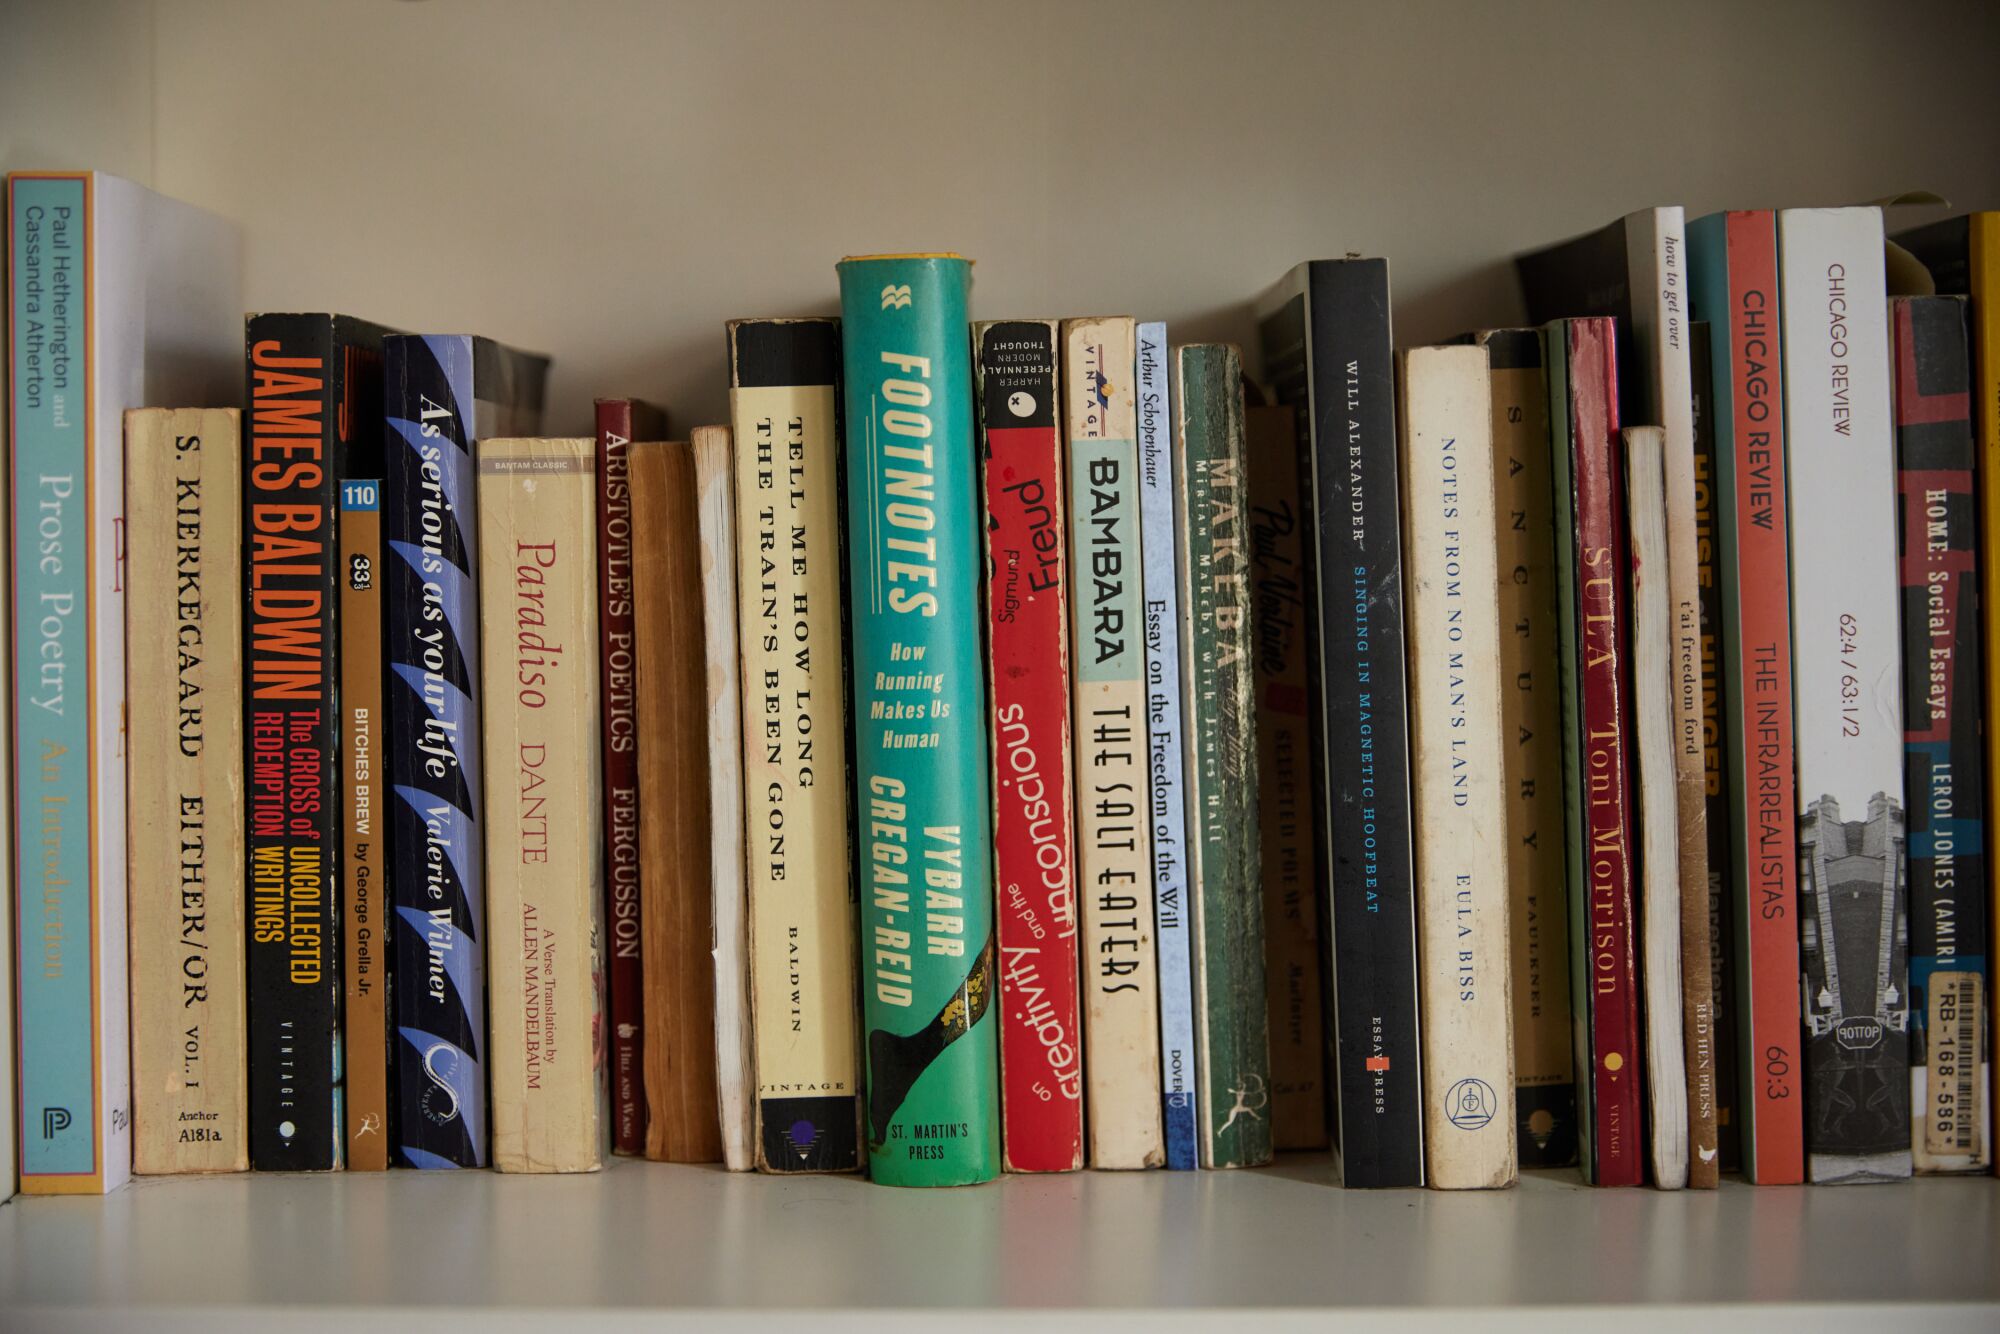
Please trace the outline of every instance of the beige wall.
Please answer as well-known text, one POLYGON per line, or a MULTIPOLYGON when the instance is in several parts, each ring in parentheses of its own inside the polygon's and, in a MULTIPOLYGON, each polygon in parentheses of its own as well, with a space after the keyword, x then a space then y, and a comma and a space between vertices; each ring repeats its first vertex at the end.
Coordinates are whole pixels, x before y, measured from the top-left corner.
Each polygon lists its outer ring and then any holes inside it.
POLYGON ((53 5, 0 0, 0 164, 103 165, 238 218, 248 233, 247 298, 262 309, 335 307, 416 330, 484 332, 555 356, 552 431, 582 431, 592 395, 636 392, 668 403, 682 428, 724 413, 723 319, 833 309, 833 260, 851 251, 955 248, 979 260, 973 308, 979 317, 1119 311, 1168 318, 1179 337, 1250 337, 1246 303, 1296 259, 1354 250, 1392 257, 1402 342, 1520 317, 1506 256, 1656 201, 1711 207, 1857 200, 1922 186, 1967 205, 2000 206, 2000 6, 1983 3, 1268 3, 641 3, 637 0, 191 0, 53 5))

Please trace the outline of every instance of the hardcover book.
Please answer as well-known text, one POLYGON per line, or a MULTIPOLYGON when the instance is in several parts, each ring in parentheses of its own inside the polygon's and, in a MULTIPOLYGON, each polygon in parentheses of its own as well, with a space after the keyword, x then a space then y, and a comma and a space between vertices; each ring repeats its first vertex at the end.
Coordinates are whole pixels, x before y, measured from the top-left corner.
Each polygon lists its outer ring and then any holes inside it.
POLYGON ((342 982, 337 915, 342 819, 334 797, 341 780, 338 714, 338 479, 379 475, 382 465, 382 342, 388 330, 343 315, 267 313, 245 320, 249 411, 244 440, 245 742, 248 927, 248 1044, 252 1166, 260 1170, 327 1170, 342 1166, 345 1132, 342 1115, 339 1005, 342 982))
POLYGON ((735 433, 745 821, 750 837, 747 854, 757 1166, 767 1172, 850 1172, 860 1165, 862 1103, 856 986, 855 908, 849 820, 848 728, 840 503, 839 323, 829 319, 737 321, 728 326, 732 413, 735 433))
POLYGON ((1499 619, 1489 592, 1499 582, 1487 350, 1481 346, 1417 348, 1399 357, 1413 810, 1424 1060, 1426 1168, 1429 1185, 1444 1190, 1511 1186, 1517 1171, 1508 954, 1509 870, 1503 759, 1499 619))
POLYGON ((1548 391, 1542 333, 1532 329, 1502 329, 1474 336, 1488 350, 1497 545, 1503 759, 1510 901, 1510 992, 1516 1091, 1513 1111, 1519 1165, 1563 1168, 1577 1161, 1577 1116, 1568 965, 1569 936, 1565 900, 1562 709, 1548 391))
POLYGON ((1310 547, 1318 572, 1309 706, 1316 721, 1314 847, 1328 885, 1330 1014, 1334 1028, 1332 1090, 1342 1179, 1350 1186, 1412 1186, 1423 1182, 1422 1108, 1403 635, 1401 547, 1388 269, 1383 259, 1346 259, 1299 264, 1258 306, 1265 373, 1281 401, 1299 408, 1300 451, 1309 461, 1314 523, 1310 547))
POLYGON ((633 442, 628 448, 633 520, 638 729, 645 743, 640 752, 640 852, 643 865, 642 962, 645 987, 645 1089, 649 1109, 646 1157, 672 1162, 713 1162, 722 1160, 713 963, 714 904, 709 823, 709 764, 698 502, 693 449, 689 443, 633 442))
POLYGON ((1780 302, 1793 549, 1792 578, 1805 1052, 1807 1177, 1815 1183, 1893 1179, 1911 1174, 1903 728, 1895 492, 1895 448, 1881 212, 1872 208, 1783 210, 1778 215, 1780 302))
POLYGON ((387 835, 383 751, 386 744, 383 633, 382 458, 358 466, 373 469, 370 476, 344 476, 339 480, 339 696, 342 843, 341 916, 343 1115, 345 1166, 350 1170, 387 1170, 394 1127, 390 1093, 391 1034, 389 950, 391 905, 386 902, 387 835))
POLYGON ((630 442, 664 437, 665 417, 658 407, 630 398, 595 400, 596 460, 602 778, 606 875, 608 1060, 615 1152, 643 1156, 647 1124, 643 1066, 643 988, 641 962, 641 884, 644 873, 639 857, 638 732, 636 718, 636 653, 632 593, 633 541, 628 463, 630 442))
POLYGON ((1175 348, 1174 455, 1181 537, 1177 565, 1183 610, 1180 633, 1193 942, 1192 968, 1196 1021, 1200 1163, 1203 1168, 1252 1167, 1270 1162, 1273 1153, 1258 814, 1254 692, 1251 657, 1256 640, 1251 592, 1244 398, 1240 354, 1232 344, 1204 344, 1175 348))
POLYGON ((1794 768, 1791 580, 1771 578, 1771 571, 1791 568, 1789 488, 1787 484, 1775 217, 1764 211, 1707 215, 1689 226, 1695 317, 1712 323, 1711 370, 1718 506, 1718 580, 1721 596, 1722 709, 1735 955, 1738 1138, 1744 1173, 1760 1185, 1804 1181, 1798 856, 1794 768))
POLYGON ((1072 820, 1071 707, 1064 458, 1059 422, 1059 330, 1055 321, 1003 321, 974 325, 974 367, 980 414, 988 584, 988 633, 992 722, 1003 1163, 1007 1171, 1070 1171, 1083 1166, 1083 1034, 1080 1024, 1078 933, 1072 820))
POLYGON ((126 539, 128 592, 127 724, 134 1171, 141 1174, 244 1170, 248 1168, 242 872, 242 758, 240 728, 240 414, 234 409, 155 409, 125 412, 126 539))
POLYGON ((1069 475, 1077 830, 1076 876, 1082 899, 1085 1022, 1083 1071, 1087 1096, 1090 1163, 1095 1168, 1138 1169, 1164 1164, 1154 911, 1147 789, 1149 767, 1142 615, 1135 380, 1137 327, 1129 317, 1065 320, 1062 325, 1064 415, 1069 475))
POLYGON ((1900 520, 1906 770, 1911 798, 1908 816, 1908 925, 1913 1166, 1918 1173, 1986 1171, 1991 1163, 1986 1071, 1988 1032, 1987 920, 1979 693, 1982 675, 1974 439, 1970 405, 1971 351, 1965 298, 1932 296, 1891 301, 1900 520))
POLYGON ((595 1172, 609 1151, 610 1114, 605 1067, 603 851, 601 841, 594 439, 486 438, 478 446, 476 507, 483 614, 479 623, 484 700, 486 900, 492 930, 481 943, 488 957, 494 1021, 491 1053, 493 1166, 507 1172, 595 1172))
POLYGON ((1263 878, 1268 1028, 1271 1053, 1271 1114, 1274 1149, 1322 1149, 1328 1146, 1318 872, 1312 833, 1311 729, 1308 702, 1308 601, 1311 585, 1305 540, 1308 514, 1301 495, 1295 406, 1246 405, 1248 535, 1256 638, 1253 652, 1261 859, 1263 878))
POLYGON ((1643 1177, 1639 999, 1633 910, 1629 591, 1617 394, 1615 326, 1609 318, 1557 320, 1547 330, 1563 706, 1564 789, 1574 1047, 1578 1074, 1579 1158, 1586 1181, 1601 1185, 1641 1185, 1643 1177))
POLYGON ((868 1153, 872 1178, 889 1185, 938 1186, 989 1181, 999 1170, 999 1137, 991 854, 992 824, 979 596, 978 494, 966 304, 971 265, 956 254, 852 257, 839 263, 845 353, 848 524, 857 837, 862 841, 861 973, 868 1097, 868 1153))
POLYGON ((737 559, 732 478, 734 463, 729 427, 695 427, 692 438, 699 524, 701 595, 706 688, 710 855, 712 883, 716 1074, 723 1161, 730 1171, 750 1171, 754 1165, 753 1096, 744 857, 746 828, 744 824, 736 578, 737 559))
POLYGON ((484 915, 479 599, 475 458, 479 440, 491 436, 528 436, 539 430, 547 361, 479 337, 393 336, 384 341, 386 444, 382 524, 385 553, 386 774, 389 785, 387 891, 394 908, 395 1148, 398 1164, 415 1168, 481 1166, 486 1163, 484 915))
POLYGON ((1635 717, 1638 856, 1636 887, 1638 895, 1641 993, 1644 1003, 1646 1077, 1653 1183, 1661 1189, 1679 1189, 1689 1185, 1688 1075, 1682 1025, 1682 976, 1678 846, 1673 823, 1660 815, 1675 808, 1670 566, 1663 429, 1636 425, 1624 429, 1624 473, 1631 560, 1632 713, 1635 717))
POLYGON ((1137 410, 1140 484, 1142 585, 1145 623, 1150 820, 1159 980, 1163 1130, 1167 1169, 1197 1169, 1197 1067, 1192 984, 1180 644, 1181 603, 1177 582, 1177 483, 1173 456, 1170 382, 1172 371, 1165 325, 1150 321, 1137 326, 1137 410))
POLYGON ((18 834, 9 847, 13 965, 8 981, 14 1045, 8 1140, 0 1181, 11 1187, 16 1144, 21 1190, 33 1194, 103 1193, 124 1182, 132 1165, 126 813, 123 412, 152 402, 222 404, 238 402, 233 361, 240 242, 232 226, 110 175, 83 173, 12 173, 7 182, 8 433, 11 629, 9 813, 0 830, 18 834))

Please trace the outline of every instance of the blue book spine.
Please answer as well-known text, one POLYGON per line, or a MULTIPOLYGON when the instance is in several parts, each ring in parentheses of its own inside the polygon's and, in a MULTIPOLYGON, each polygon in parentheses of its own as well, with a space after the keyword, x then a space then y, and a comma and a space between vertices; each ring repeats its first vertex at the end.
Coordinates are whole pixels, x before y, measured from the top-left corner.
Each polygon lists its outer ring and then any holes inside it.
POLYGON ((1176 582, 1176 504, 1171 448, 1170 371, 1165 324, 1141 322, 1137 331, 1137 405, 1149 758, 1162 1061, 1162 1101, 1168 1169, 1193 1170, 1198 1166, 1196 1092, 1198 1086, 1187 904, 1186 819, 1181 730, 1182 700, 1178 639, 1180 615, 1176 582))

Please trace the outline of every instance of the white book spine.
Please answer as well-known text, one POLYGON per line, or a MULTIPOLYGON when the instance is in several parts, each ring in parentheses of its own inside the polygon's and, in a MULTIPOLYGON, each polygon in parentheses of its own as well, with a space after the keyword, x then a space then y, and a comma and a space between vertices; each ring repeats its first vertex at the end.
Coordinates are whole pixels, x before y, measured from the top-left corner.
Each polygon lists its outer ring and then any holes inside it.
POLYGON ((1187 1171, 1197 1166, 1197 1074, 1191 964, 1179 636, 1180 609, 1176 579, 1176 494, 1172 463, 1170 394, 1171 368, 1165 323, 1150 322, 1137 325, 1137 414, 1140 481, 1142 590, 1144 603, 1150 819, 1158 958, 1163 1128, 1167 1167, 1187 1171))
POLYGON ((737 625, 735 505, 732 480, 734 466, 729 427, 700 427, 691 432, 698 501, 707 687, 710 820, 718 1100, 724 1160, 729 1171, 750 1171, 754 1168, 753 1094, 744 852, 745 842, 737 625))
POLYGON ((1509 891, 1500 692, 1498 607, 1493 597, 1498 568, 1487 350, 1479 345, 1416 349, 1404 354, 1402 369, 1404 556, 1414 814, 1427 1180, 1438 1189, 1490 1188, 1511 1185, 1518 1177, 1509 967, 1509 891))
POLYGON ((1673 615, 1665 499, 1665 432, 1659 427, 1637 426, 1624 431, 1628 523, 1630 528, 1633 608, 1633 698, 1637 729, 1637 782, 1641 820, 1639 874, 1641 973, 1654 1184, 1666 1190, 1686 1187, 1688 1174, 1688 1118, 1683 1041, 1680 936, 1680 850, 1677 821, 1666 817, 1677 810, 1673 615))

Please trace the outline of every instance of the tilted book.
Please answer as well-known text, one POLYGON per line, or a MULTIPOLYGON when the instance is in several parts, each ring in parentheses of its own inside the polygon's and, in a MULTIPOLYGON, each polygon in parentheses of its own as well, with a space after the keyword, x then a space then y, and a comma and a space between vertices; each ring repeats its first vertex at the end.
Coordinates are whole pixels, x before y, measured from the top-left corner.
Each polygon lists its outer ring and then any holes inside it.
POLYGON ((711 1162, 722 1160, 716 1043, 716 1001, 712 957, 714 901, 710 856, 706 670, 699 543, 699 508, 692 446, 686 442, 634 442, 628 447, 634 541, 634 589, 637 672, 637 724, 640 732, 639 835, 643 867, 641 924, 646 1026, 643 1064, 648 1107, 647 1158, 677 1162, 711 1162))
POLYGON ((141 1174, 245 1170, 248 1166, 242 873, 242 758, 240 728, 240 414, 234 409, 140 409, 125 413, 126 536, 128 615, 127 695, 128 813, 134 1171, 141 1174))
POLYGON ((1300 450, 1308 456, 1315 522, 1311 545, 1318 573, 1311 709, 1316 720, 1314 845, 1327 881, 1336 1146, 1344 1183, 1353 1186, 1410 1186, 1424 1181, 1414 895, 1412 885, 1400 526, 1388 267, 1383 259, 1346 259, 1299 264, 1258 305, 1265 373, 1282 401, 1300 408, 1300 450))
POLYGON ((1674 824, 1662 816, 1675 808, 1670 564, 1663 430, 1650 425, 1624 428, 1624 473, 1631 565, 1631 684, 1636 746, 1638 864, 1635 878, 1640 918, 1637 929, 1645 1032, 1645 1066, 1653 1184, 1665 1190, 1688 1186, 1689 1132, 1682 1003, 1679 849, 1674 824))
POLYGON ((1509 883, 1498 613, 1490 592, 1499 581, 1487 351, 1478 345, 1411 349, 1399 358, 1399 413, 1403 446, 1404 558, 1412 752, 1412 793, 1424 1063, 1427 1184, 1444 1190, 1510 1186, 1517 1176, 1508 950, 1509 883))
POLYGON ((1985 1171, 1990 1167, 1990 1111, 1986 1095, 1988 977, 1985 896, 1987 874, 1982 819, 1986 782, 1980 750, 1981 616, 1968 304, 1962 296, 1899 297, 1891 302, 1900 502, 1906 772, 1912 792, 1908 820, 1909 954, 1913 1166, 1918 1173, 1985 1171))
POLYGON ((346 1168, 375 1172, 389 1168, 394 1127, 390 1073, 393 1058, 389 943, 394 933, 387 893, 388 793, 384 753, 390 735, 386 726, 381 503, 383 462, 379 450, 371 459, 348 461, 348 473, 339 479, 339 681, 341 852, 343 1126, 346 1168))
POLYGON ((12 1091, 0 1188, 11 1189, 16 1144, 21 1190, 33 1194, 103 1193, 124 1182, 132 1165, 125 727, 124 411, 150 403, 237 403, 232 351, 239 273, 239 239, 233 227, 210 215, 100 172, 12 173, 7 182, 8 411, 12 601, 10 811, 0 834, 11 828, 12 971, 1 1016, 13 1019, 12 1091))
POLYGON ((606 1005, 614 1151, 622 1154, 644 1155, 647 1119, 643 1077, 643 987, 641 961, 641 868, 638 831, 638 731, 636 717, 636 652, 632 594, 633 542, 628 460, 631 441, 663 439, 666 417, 657 407, 630 398, 595 400, 596 462, 602 779, 606 873, 606 1005))
POLYGON ((1258 776, 1260 863, 1262 867, 1273 1141, 1277 1150, 1320 1149, 1328 1145, 1318 863, 1313 842, 1312 736, 1307 687, 1310 575, 1305 535, 1311 520, 1300 491, 1301 461, 1297 448, 1296 408, 1291 405, 1246 406, 1247 486, 1252 600, 1256 633, 1253 655, 1258 776))
POLYGON ((715 1003, 716 1075, 723 1160, 730 1171, 750 1171, 754 1164, 753 1096, 744 861, 745 838, 736 589, 737 553, 734 523, 733 456, 729 427, 695 427, 692 437, 699 523, 701 595, 706 688, 710 856, 713 908, 712 969, 715 1003))
POLYGON ((1903 723, 1894 429, 1881 212, 1869 208, 1780 210, 1778 230, 1787 455, 1793 536, 1792 593, 1804 1013, 1807 1178, 1815 1183, 1901 1178, 1911 1174, 1903 723))
POLYGON ((604 918, 599 729, 594 439, 481 439, 476 472, 479 569, 483 594, 479 626, 486 764, 484 770, 487 933, 482 938, 492 993, 492 1164, 505 1172, 594 1172, 609 1151, 610 1117, 604 1046, 604 918))
POLYGON ((981 639, 979 513, 966 304, 971 264, 956 255, 850 257, 839 264, 845 357, 846 467, 857 834, 862 875, 862 995, 868 1092, 868 1154, 872 1178, 886 1184, 944 1186, 989 1180, 1000 1169, 991 858, 992 822, 981 639))
POLYGON ((1633 892, 1634 843, 1629 647, 1629 562, 1625 527, 1617 393, 1615 326, 1607 317, 1555 321, 1547 330, 1563 702, 1564 782, 1573 1026, 1578 1076, 1579 1158, 1586 1181, 1602 1185, 1641 1185, 1645 1152, 1641 1100, 1641 1041, 1633 892))
POLYGON ((1156 957, 1147 784, 1149 770, 1142 612, 1135 379, 1137 327, 1129 317, 1063 321, 1063 404, 1068 470, 1077 834, 1076 872, 1083 922, 1084 1070, 1090 1162, 1096 1168, 1133 1169, 1164 1165, 1156 957))
POLYGON ((1159 984, 1163 1132, 1167 1169, 1195 1170, 1199 1162, 1196 1131, 1198 1078, 1193 1004, 1184 768, 1183 696, 1179 646, 1181 603, 1177 582, 1177 487, 1172 445, 1171 358, 1164 323, 1148 322, 1137 325, 1137 409, 1140 485, 1142 586, 1145 624, 1150 820, 1159 984))
POLYGON ((246 318, 248 413, 244 442, 245 732, 251 1161, 258 1170, 326 1170, 341 1166, 344 1146, 338 1018, 342 983, 337 916, 341 836, 338 701, 338 485, 355 461, 381 458, 383 423, 382 345, 387 329, 335 314, 263 314, 246 318))
POLYGON ((1722 673, 1722 733, 1726 754, 1736 1017, 1738 1139, 1743 1170, 1753 1183, 1788 1184, 1804 1181, 1804 1112, 1797 837, 1794 765, 1791 580, 1770 577, 1772 571, 1791 568, 1775 217, 1769 210, 1707 215, 1689 226, 1695 316, 1712 324, 1710 386, 1715 404, 1722 673))
POLYGON ((1003 1163, 1007 1171, 1069 1171, 1083 1166, 1084 1088, 1072 799, 1066 492, 1058 375, 1060 337, 1056 321, 981 322, 973 328, 975 381, 979 401, 988 582, 988 634, 992 720, 1003 1163))
POLYGON ((1270 1162, 1273 1150, 1258 808, 1254 691, 1251 658, 1255 643, 1242 373, 1239 351, 1231 344, 1204 344, 1175 348, 1174 453, 1180 534, 1177 563, 1182 610, 1180 634, 1193 941, 1192 965, 1197 1045, 1200 1164, 1204 1168, 1251 1167, 1270 1162))
POLYGON ((856 984, 855 909, 849 819, 848 729, 840 492, 840 327, 835 319, 743 320, 730 324, 731 411, 735 435, 745 819, 758 1168, 770 1172, 850 1172, 860 1165, 862 1103, 856 984))
POLYGON ((1565 900, 1562 707, 1548 391, 1542 333, 1532 329, 1502 329, 1474 336, 1488 351, 1497 548, 1506 824, 1510 902, 1510 992, 1516 1092, 1513 1110, 1519 1165, 1561 1168, 1577 1161, 1577 1109, 1568 964, 1569 934, 1565 900))
POLYGON ((396 1146, 398 1164, 416 1167, 482 1166, 486 1163, 484 934, 479 560, 474 465, 479 441, 488 436, 529 436, 539 430, 547 361, 478 337, 424 335, 385 339, 384 591, 389 834, 388 892, 393 908, 396 1146))

